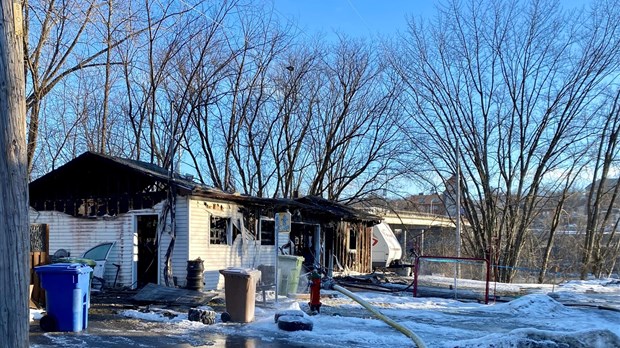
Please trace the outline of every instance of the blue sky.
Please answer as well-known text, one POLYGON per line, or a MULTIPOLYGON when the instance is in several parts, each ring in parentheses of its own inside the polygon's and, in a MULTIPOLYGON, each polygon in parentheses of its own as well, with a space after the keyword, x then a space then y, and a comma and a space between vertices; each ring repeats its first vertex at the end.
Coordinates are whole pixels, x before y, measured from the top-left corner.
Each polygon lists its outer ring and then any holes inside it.
MULTIPOLYGON (((406 31, 406 16, 410 15, 428 18, 434 15, 435 0, 288 0, 272 0, 277 13, 297 23, 300 29, 307 34, 312 36, 318 33, 322 33, 332 37, 334 30, 356 37, 372 37, 376 35, 392 35, 398 31, 406 31)), ((587 4, 590 0, 560 0, 560 4, 566 8, 576 6, 582 6, 587 4)))
POLYGON ((423 16, 432 16, 435 1, 427 0, 386 0, 382 1, 376 0, 273 0, 274 8, 276 12, 285 17, 298 23, 299 28, 309 35, 315 35, 318 31, 330 36, 336 30, 352 36, 367 37, 377 35, 391 35, 397 32, 406 30, 406 15, 423 16))

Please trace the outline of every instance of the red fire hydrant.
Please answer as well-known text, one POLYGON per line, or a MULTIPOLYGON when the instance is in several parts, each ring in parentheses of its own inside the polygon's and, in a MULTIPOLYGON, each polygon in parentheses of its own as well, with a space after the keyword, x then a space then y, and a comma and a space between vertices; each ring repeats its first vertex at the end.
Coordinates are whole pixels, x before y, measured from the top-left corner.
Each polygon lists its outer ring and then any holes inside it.
POLYGON ((310 276, 310 282, 311 280, 310 289, 310 298, 309 307, 312 312, 316 311, 317 313, 320 312, 321 303, 320 300, 321 276, 315 269, 310 276))

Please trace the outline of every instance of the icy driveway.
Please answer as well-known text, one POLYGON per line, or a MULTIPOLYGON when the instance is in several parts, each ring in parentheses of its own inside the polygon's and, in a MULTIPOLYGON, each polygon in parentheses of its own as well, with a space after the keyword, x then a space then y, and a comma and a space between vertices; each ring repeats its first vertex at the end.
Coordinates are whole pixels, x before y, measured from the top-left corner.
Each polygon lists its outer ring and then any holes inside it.
MULTIPOLYGON (((568 307, 545 294, 533 294, 524 296, 511 302, 487 305, 435 298, 413 298, 410 292, 398 295, 370 292, 356 293, 388 316, 417 334, 428 347, 542 347, 546 348, 601 347, 620 347, 620 311, 572 306, 578 303, 601 306, 613 306, 620 293, 620 285, 615 281, 582 283, 570 283, 555 289, 554 298, 572 305, 568 307), (613 299, 608 304, 605 298, 613 299)), ((41 347, 62 345, 68 347, 92 346, 195 347, 209 346, 220 347, 403 347, 414 346, 411 340, 383 322, 372 317, 370 312, 344 295, 331 290, 329 293, 336 297, 323 299, 322 314, 310 318, 314 323, 314 331, 287 332, 279 330, 274 322, 275 306, 256 308, 256 320, 248 324, 222 323, 219 319, 213 326, 188 321, 186 313, 179 313, 174 319, 157 312, 124 311, 121 317, 105 322, 93 323, 86 334, 44 334, 50 343, 53 337, 53 344, 36 343, 32 346, 41 347)), ((278 309, 299 308, 307 310, 306 301, 294 301, 286 299, 278 303, 278 309)))
MULTIPOLYGON (((527 295, 511 302, 488 305, 433 298, 413 298, 409 293, 399 296, 363 292, 357 293, 385 314, 414 332, 430 347, 620 347, 620 312, 588 308, 568 307, 543 294, 527 295)), ((175 319, 177 329, 170 331, 169 335, 182 335, 186 337, 207 337, 214 334, 224 336, 232 335, 255 338, 257 346, 284 343, 311 346, 336 347, 373 347, 377 346, 398 347, 413 346, 411 340, 388 325, 377 319, 358 304, 343 295, 333 292, 335 298, 323 299, 323 309, 320 315, 311 317, 314 323, 314 331, 286 332, 278 330, 274 320, 275 309, 257 308, 255 321, 249 324, 219 323, 207 327, 186 322, 184 314, 175 319)), ((304 302, 280 303, 280 308, 307 308, 304 302)), ((156 314, 151 314, 150 320, 168 320, 156 314)), ((126 316, 139 316, 137 312, 127 311, 126 316)))

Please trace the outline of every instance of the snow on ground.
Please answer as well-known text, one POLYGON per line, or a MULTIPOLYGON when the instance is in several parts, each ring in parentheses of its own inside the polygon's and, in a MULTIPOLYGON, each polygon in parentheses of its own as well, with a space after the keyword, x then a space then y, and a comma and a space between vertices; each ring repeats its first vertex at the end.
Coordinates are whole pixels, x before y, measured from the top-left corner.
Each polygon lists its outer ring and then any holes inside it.
MULTIPOLYGON (((506 283, 500 283, 490 282, 489 287, 491 292, 506 293, 518 293, 526 290, 528 293, 537 292, 546 293, 554 290, 554 284, 528 284, 506 283)), ((449 277, 433 275, 421 275, 418 280, 420 285, 427 284, 437 285, 444 288, 453 285, 455 279, 449 277)), ((476 289, 483 290, 484 282, 476 280, 464 279, 458 279, 458 287, 468 289, 476 289)))
POLYGON ((559 285, 560 288, 576 292, 587 292, 591 291, 602 292, 616 292, 620 286, 620 279, 610 278, 602 278, 604 279, 581 280, 571 280, 563 283, 559 285))
POLYGON ((591 280, 584 281, 578 280, 567 281, 556 288, 554 292, 550 295, 555 299, 564 303, 575 303, 588 304, 606 307, 611 307, 620 310, 620 279, 609 279, 591 280))
MULTIPOLYGON (((593 294, 597 295, 597 301, 604 301, 605 295, 614 300, 620 297, 620 282, 609 279, 594 281, 571 281, 556 287, 553 298, 544 293, 535 293, 523 296, 510 302, 487 305, 439 298, 413 298, 410 292, 397 294, 370 292, 355 293, 386 315, 419 336, 428 347, 457 347, 462 348, 485 347, 593 347, 597 348, 620 347, 620 303, 615 303, 617 310, 606 310, 584 307, 566 306, 559 302, 555 298, 569 298, 573 301, 586 299, 593 294)), ((220 322, 219 314, 215 325, 205 325, 187 320, 187 315, 182 313, 172 318, 169 312, 155 312, 145 313, 133 310, 124 311, 124 316, 143 320, 170 323, 166 328, 170 335, 183 335, 189 337, 208 334, 235 335, 260 338, 264 342, 287 341, 292 343, 309 342, 316 346, 335 347, 372 347, 377 346, 404 347, 413 346, 413 342, 403 334, 375 317, 360 305, 346 296, 335 291, 321 291, 330 298, 322 298, 323 308, 321 314, 309 317, 314 324, 313 331, 288 332, 279 330, 274 320, 275 311, 286 309, 309 309, 305 300, 283 299, 267 308, 257 306, 255 322, 245 324, 220 322)))
POLYGON ((44 310, 36 309, 30 309, 30 319, 31 323, 33 320, 40 320, 43 315, 43 314, 45 311, 44 310))

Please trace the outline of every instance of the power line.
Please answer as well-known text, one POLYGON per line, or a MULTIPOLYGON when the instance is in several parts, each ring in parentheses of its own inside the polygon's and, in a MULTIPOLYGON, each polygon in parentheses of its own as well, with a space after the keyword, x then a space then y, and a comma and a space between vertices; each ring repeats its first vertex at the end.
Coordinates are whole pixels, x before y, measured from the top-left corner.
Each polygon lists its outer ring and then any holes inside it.
POLYGON ((366 21, 357 9, 353 4, 351 0, 347 0, 347 1, 349 5, 353 10, 358 17, 369 32, 373 32, 372 31, 370 27, 366 21))

